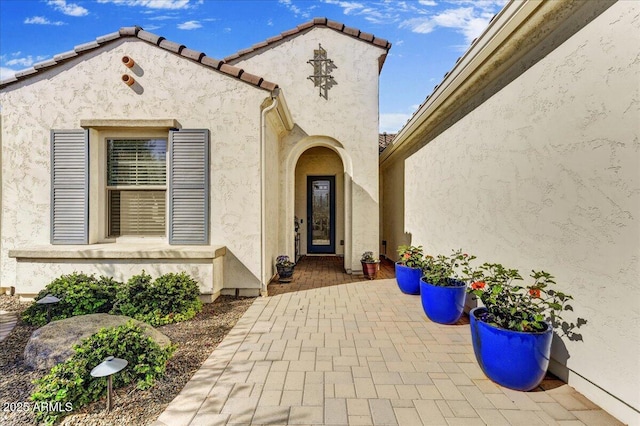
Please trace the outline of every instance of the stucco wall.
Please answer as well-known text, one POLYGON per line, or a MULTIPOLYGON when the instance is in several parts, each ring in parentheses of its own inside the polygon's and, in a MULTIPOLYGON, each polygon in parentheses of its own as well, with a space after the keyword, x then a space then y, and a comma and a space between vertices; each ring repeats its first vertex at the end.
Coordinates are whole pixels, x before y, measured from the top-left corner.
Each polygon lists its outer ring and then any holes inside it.
MULTIPOLYGON (((294 121, 297 127, 285 140, 281 157, 286 158, 301 140, 309 136, 325 136, 336 140, 353 161, 352 186, 352 227, 351 264, 345 266, 349 269, 361 270, 359 259, 362 252, 379 248, 378 227, 378 59, 386 50, 329 29, 316 27, 305 33, 290 38, 285 41, 242 58, 234 64, 277 83, 282 87, 294 121), (306 62, 313 57, 313 51, 318 48, 320 43, 337 67, 332 73, 337 83, 328 93, 328 100, 319 96, 319 91, 307 77, 313 74, 313 67, 306 62)), ((285 223, 284 235, 293 235, 292 224, 285 223)), ((284 185, 295 185, 292 181, 284 185)))
POLYGON ((306 254, 308 241, 307 237, 308 227, 307 204, 307 177, 323 175, 330 176, 335 176, 335 212, 336 216, 335 221, 335 246, 336 254, 344 254, 344 246, 339 243, 344 240, 344 167, 339 157, 335 152, 328 148, 320 147, 315 147, 310 149, 303 154, 298 161, 295 174, 296 184, 296 195, 295 214, 298 218, 303 220, 300 226, 300 250, 301 254, 306 254))
POLYGON ((2 109, 3 175, 2 191, 4 210, 2 229, 2 283, 16 280, 16 261, 7 257, 8 250, 25 246, 49 244, 50 184, 50 129, 79 129, 81 119, 177 119, 184 128, 207 128, 211 131, 210 160, 211 202, 210 207, 210 243, 228 246, 228 255, 224 262, 238 261, 225 269, 236 287, 257 286, 260 273, 260 209, 259 161, 260 133, 260 105, 269 93, 224 75, 138 40, 127 39, 117 41, 95 52, 86 54, 65 64, 3 89, 0 95, 2 109), (123 54, 132 57, 142 72, 134 76, 139 85, 130 88, 120 80, 123 73, 133 74, 120 62, 123 54))
MULTIPOLYGON (((583 340, 554 342, 554 370, 567 378, 574 387, 624 421, 634 424, 639 422, 640 351, 638 278, 640 274, 640 117, 639 63, 640 39, 629 34, 639 34, 640 8, 635 2, 618 2, 514 81, 410 157, 405 162, 405 229, 414 244, 423 244, 430 253, 445 253, 460 247, 478 256, 480 261, 492 261, 520 269, 525 276, 531 269, 548 271, 557 277, 559 288, 575 297, 570 319, 583 318, 589 322, 578 330, 583 340)), ((384 192, 403 190, 397 174, 402 165, 394 163, 383 175, 384 192)), ((403 237, 393 230, 396 242, 403 237)))

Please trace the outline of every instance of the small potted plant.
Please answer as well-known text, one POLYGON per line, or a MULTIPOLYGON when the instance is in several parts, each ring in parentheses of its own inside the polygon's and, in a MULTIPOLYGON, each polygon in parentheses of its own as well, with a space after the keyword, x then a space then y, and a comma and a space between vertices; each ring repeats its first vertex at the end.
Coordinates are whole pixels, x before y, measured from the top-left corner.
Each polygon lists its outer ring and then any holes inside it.
POLYGON ((372 251, 367 251, 363 253, 361 259, 361 263, 363 271, 364 276, 372 281, 375 278, 378 268, 380 260, 374 258, 372 251))
POLYGON ((279 255, 276 259, 276 267, 278 274, 279 278, 279 282, 291 282, 294 271, 295 263, 290 260, 289 256, 285 255, 279 255))
POLYGON ((443 324, 454 324, 459 320, 464 310, 466 297, 467 281, 472 273, 469 262, 476 258, 459 250, 453 252, 450 256, 440 255, 436 257, 426 256, 423 268, 423 275, 420 280, 420 290, 421 300, 424 312, 432 321, 443 324))
POLYGON ((485 374, 496 383, 515 390, 527 391, 536 388, 544 378, 549 363, 553 330, 553 326, 560 323, 561 318, 560 313, 565 310, 574 310, 566 303, 573 298, 567 294, 548 288, 555 283, 553 276, 543 271, 532 271, 531 275, 532 283, 525 286, 512 283, 523 279, 517 270, 504 268, 501 264, 484 263, 474 274, 476 280, 471 285, 468 291, 474 294, 483 302, 484 306, 473 309, 470 314, 470 328, 475 356, 485 374))
POLYGON ((400 259, 395 264, 395 272, 397 284, 402 292, 408 294, 416 295, 420 293, 420 278, 422 275, 422 270, 424 259, 422 246, 400 245, 397 250, 400 259))

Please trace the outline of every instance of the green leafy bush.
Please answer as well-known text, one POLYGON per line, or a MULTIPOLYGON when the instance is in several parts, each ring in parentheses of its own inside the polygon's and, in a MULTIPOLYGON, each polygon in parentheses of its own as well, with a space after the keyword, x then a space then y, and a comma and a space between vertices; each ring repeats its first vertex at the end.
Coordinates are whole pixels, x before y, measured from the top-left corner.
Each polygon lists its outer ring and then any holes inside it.
POLYGON ((175 345, 163 349, 143 332, 141 328, 129 321, 126 325, 102 329, 97 333, 85 339, 74 347, 75 353, 69 360, 56 366, 45 376, 35 381, 36 387, 30 398, 35 402, 45 402, 52 406, 60 408, 60 411, 34 411, 37 421, 51 425, 69 413, 65 409, 77 409, 84 405, 97 400, 106 393, 106 378, 93 378, 89 372, 109 355, 124 359, 129 362, 126 368, 113 376, 113 387, 116 388, 135 383, 139 389, 146 389, 154 385, 155 379, 164 375, 167 361, 175 351, 175 345))
MULTIPOLYGON (((108 312, 112 309, 117 287, 122 284, 110 278, 102 276, 98 279, 93 275, 75 272, 68 275, 63 275, 49 283, 36 297, 36 301, 49 294, 58 297, 60 302, 51 305, 51 320, 57 320, 79 315, 108 312)), ((47 306, 34 303, 23 312, 22 319, 29 324, 42 326, 47 323, 47 306)))
POLYGON ((129 316, 154 326, 183 321, 193 318, 201 309, 202 305, 198 297, 200 293, 198 283, 186 273, 169 273, 159 277, 154 281, 143 270, 142 274, 134 276, 118 289, 113 312, 129 316))

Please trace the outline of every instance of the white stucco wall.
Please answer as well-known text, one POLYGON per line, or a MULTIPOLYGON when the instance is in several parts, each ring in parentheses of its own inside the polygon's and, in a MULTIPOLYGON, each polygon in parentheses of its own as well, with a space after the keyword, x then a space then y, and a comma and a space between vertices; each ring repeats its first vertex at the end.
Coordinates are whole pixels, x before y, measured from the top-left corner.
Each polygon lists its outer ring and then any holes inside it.
MULTIPOLYGON (((559 289, 574 296, 574 313, 567 313, 567 319, 584 318, 589 322, 578 330, 583 341, 563 340, 554 344, 553 355, 557 363, 566 364, 570 384, 617 417, 630 424, 639 424, 640 342, 640 299, 638 288, 640 273, 640 84, 639 80, 640 10, 638 3, 619 1, 526 72, 405 161, 405 232, 411 233, 412 244, 423 244, 429 253, 446 253, 460 247, 478 256, 480 261, 499 262, 519 269, 525 275, 532 269, 548 271, 556 276, 559 289)), ((385 173, 391 178, 401 165, 395 164, 385 173)), ((553 368, 562 375, 565 371, 555 363, 553 368)))
MULTIPOLYGON (((305 33, 295 36, 232 63, 277 83, 283 88, 296 128, 285 140, 281 157, 286 159, 299 142, 309 136, 325 136, 336 140, 353 161, 353 168, 351 189, 352 195, 351 228, 347 227, 352 241, 350 263, 346 268, 357 270, 361 269, 359 261, 361 253, 368 250, 376 251, 379 246, 378 215, 378 59, 386 50, 327 28, 316 27, 305 33), (337 67, 332 73, 337 83, 328 93, 328 100, 319 96, 319 90, 307 77, 313 74, 313 67, 306 62, 313 57, 313 52, 319 44, 327 51, 327 57, 333 61, 337 67)), ((286 222, 282 233, 293 236, 293 224, 286 222)), ((284 184, 294 186, 292 180, 284 184)), ((293 220, 293 206, 290 213, 293 220)))
MULTIPOLYGON (((81 119, 177 119, 184 128, 205 128, 210 130, 210 181, 211 185, 210 218, 210 243, 228 246, 228 254, 225 258, 227 277, 237 287, 257 287, 260 274, 260 176, 259 166, 260 132, 260 105, 269 93, 139 40, 125 39, 114 43, 3 89, 0 95, 2 111, 2 177, 3 216, 2 227, 2 284, 16 281, 16 261, 7 257, 8 250, 33 245, 49 245, 50 219, 50 129, 79 129, 81 119), (120 62, 123 55, 131 56, 143 72, 134 76, 138 84, 136 92, 121 81, 121 74, 134 74, 120 62)), ((101 138, 110 132, 100 131, 101 138)))

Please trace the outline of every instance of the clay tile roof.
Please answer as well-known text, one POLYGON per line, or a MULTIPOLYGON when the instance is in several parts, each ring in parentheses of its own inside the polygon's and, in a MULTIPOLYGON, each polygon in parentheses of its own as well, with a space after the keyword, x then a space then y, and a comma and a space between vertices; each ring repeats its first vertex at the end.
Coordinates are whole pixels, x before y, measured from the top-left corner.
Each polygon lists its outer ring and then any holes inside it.
POLYGON ((313 27, 325 27, 345 34, 384 49, 388 51, 391 47, 391 43, 384 39, 375 37, 371 34, 362 32, 358 29, 347 27, 342 23, 324 18, 316 18, 305 23, 301 24, 294 28, 283 32, 276 36, 269 38, 263 42, 255 44, 249 48, 240 51, 224 58, 224 61, 230 63, 239 59, 243 56, 269 46, 280 41, 301 33, 313 27))
MULTIPOLYGON (((206 56, 205 53, 190 49, 181 44, 175 43, 155 34, 145 31, 139 26, 123 27, 118 31, 99 37, 94 41, 78 45, 73 50, 54 55, 53 58, 36 64, 32 67, 18 72, 7 79, 0 81, 0 89, 8 85, 25 79, 39 72, 50 69, 70 59, 107 44, 115 40, 122 38, 134 37, 198 63, 264 90, 272 91, 278 88, 278 84, 265 80, 261 77, 246 72, 242 69, 206 56)), ((259 48, 268 45, 268 41, 255 45, 259 48)))
POLYGON ((379 134, 379 153, 383 153, 382 152, 387 146, 391 144, 396 136, 396 134, 387 134, 386 132, 384 133, 379 134))

